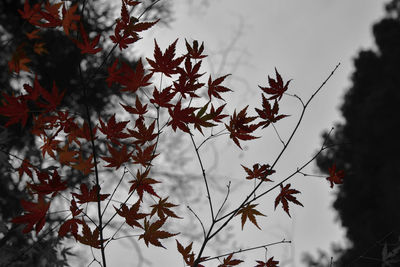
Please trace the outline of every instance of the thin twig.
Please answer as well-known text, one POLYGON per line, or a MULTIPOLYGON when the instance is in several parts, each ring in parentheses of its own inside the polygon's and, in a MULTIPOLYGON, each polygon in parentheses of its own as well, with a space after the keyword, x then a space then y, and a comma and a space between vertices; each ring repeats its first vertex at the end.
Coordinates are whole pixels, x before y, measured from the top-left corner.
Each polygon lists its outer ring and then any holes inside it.
POLYGON ((231 182, 230 180, 227 186, 227 192, 224 200, 216 214, 215 218, 216 220, 218 216, 225 204, 227 200, 230 193, 230 190, 231 182))
POLYGON ((124 171, 118 183, 114 189, 108 200, 108 202, 106 204, 105 208, 103 209, 102 216, 103 216, 109 204, 112 200, 113 197, 116 192, 117 189, 121 183, 126 173, 127 173, 126 168, 127 167, 124 167, 124 171))
POLYGON ((281 137, 274 124, 275 123, 271 123, 271 124, 273 127, 277 136, 281 143, 285 146, 285 143, 281 137))
MULTIPOLYGON (((275 166, 287 148, 294 136, 298 129, 308 105, 315 96, 332 76, 340 65, 340 63, 335 66, 335 67, 328 77, 326 78, 320 86, 311 96, 304 106, 298 121, 289 138, 271 166, 271 170, 275 166)), ((250 194, 248 194, 241 204, 236 209, 224 216, 218 219, 217 221, 227 218, 227 220, 209 237, 212 238, 227 225, 233 218, 239 210, 247 204, 259 198, 269 192, 270 190, 262 194, 255 197, 249 202, 250 198, 253 194, 261 185, 264 181, 260 181, 250 194)), ((307 162, 305 166, 309 164, 313 160, 314 160, 316 156, 307 162)), ((294 175, 294 174, 283 180, 285 181, 294 175)))
POLYGON ((203 232, 204 238, 206 238, 206 232, 203 224, 201 220, 196 213, 192 210, 190 206, 187 206, 187 207, 194 215, 198 220, 200 222, 203 232))
POLYGON ((232 255, 249 251, 267 247, 279 244, 290 243, 292 242, 290 241, 288 241, 284 239, 283 240, 271 243, 264 245, 257 246, 245 249, 240 249, 236 251, 219 255, 217 256, 210 257, 206 259, 205 259, 201 262, 204 262, 217 259, 231 255, 232 255))
POLYGON ((206 188, 208 201, 209 203, 211 215, 212 220, 214 220, 214 214, 213 207, 212 203, 211 196, 208 184, 205 170, 199 153, 199 150, 195 143, 193 136, 193 134, 189 133, 192 143, 195 149, 196 154, 201 168, 202 174, 206 188))
POLYGON ((208 141, 212 139, 213 138, 214 138, 218 137, 222 135, 229 134, 229 132, 225 132, 225 133, 223 132, 227 130, 225 128, 221 130, 215 134, 212 134, 202 141, 197 147, 199 150, 200 148, 200 147, 208 141))

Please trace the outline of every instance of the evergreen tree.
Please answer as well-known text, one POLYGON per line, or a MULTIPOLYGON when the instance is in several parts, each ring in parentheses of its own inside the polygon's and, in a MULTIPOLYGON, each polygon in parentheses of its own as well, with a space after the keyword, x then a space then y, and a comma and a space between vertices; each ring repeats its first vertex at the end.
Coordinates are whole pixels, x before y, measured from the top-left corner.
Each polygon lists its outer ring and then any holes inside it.
MULTIPOLYGON (((400 213, 397 208, 400 198, 400 143, 398 139, 400 135, 400 123, 398 106, 400 102, 400 0, 394 0, 386 6, 386 16, 372 27, 376 45, 376 49, 361 51, 354 61, 355 70, 351 77, 352 85, 345 95, 341 110, 345 122, 336 125, 334 132, 328 137, 329 143, 338 145, 329 150, 317 159, 317 166, 326 174, 334 159, 338 168, 345 171, 345 177, 343 186, 339 187, 333 204, 342 225, 346 231, 346 236, 349 241, 349 247, 342 250, 338 249, 334 258, 335 266, 384 266, 383 263, 396 258, 386 259, 382 253, 385 248, 389 252, 399 247, 400 223, 400 213)), ((307 259, 309 266, 330 266, 330 257, 324 257, 322 253, 319 260, 307 259)), ((400 266, 395 264, 386 266, 400 266)))

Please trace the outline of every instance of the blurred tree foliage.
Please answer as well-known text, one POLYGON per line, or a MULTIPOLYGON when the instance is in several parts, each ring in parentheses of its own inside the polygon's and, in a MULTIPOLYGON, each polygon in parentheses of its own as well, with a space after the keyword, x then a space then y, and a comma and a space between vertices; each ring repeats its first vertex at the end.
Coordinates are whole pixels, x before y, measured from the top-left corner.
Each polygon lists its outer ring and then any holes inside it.
MULTIPOLYGON (((83 112, 83 101, 80 77, 86 80, 90 77, 95 77, 87 83, 89 104, 93 116, 100 117, 103 121, 108 120, 118 102, 110 100, 110 95, 119 91, 115 88, 109 88, 104 81, 107 74, 107 68, 103 67, 98 69, 102 61, 107 57, 107 62, 113 62, 116 57, 134 67, 136 63, 134 60, 127 58, 116 49, 108 56, 111 49, 111 45, 108 39, 114 26, 114 17, 113 11, 119 12, 119 1, 64 1, 68 6, 79 2, 79 11, 82 21, 87 33, 91 35, 101 34, 100 44, 104 46, 102 52, 94 56, 81 55, 80 51, 72 41, 60 30, 54 29, 42 30, 40 34, 40 41, 35 39, 29 40, 25 34, 33 31, 34 27, 21 17, 17 10, 23 10, 24 0, 0 0, 0 87, 3 92, 19 94, 23 83, 32 84, 35 74, 42 87, 50 91, 54 81, 60 90, 67 90, 61 107, 78 114, 83 112), (12 75, 8 68, 8 62, 18 47, 23 48, 31 60, 29 64, 30 72, 20 72, 20 75, 12 75), (49 52, 38 55, 28 50, 36 42, 44 42, 44 48, 49 52), (85 8, 82 14, 81 8, 84 3, 85 8)), ((15 167, 8 163, 8 153, 27 159, 37 166, 43 166, 38 148, 33 135, 28 130, 32 125, 32 117, 25 128, 15 125, 0 129, 0 258, 0 265, 10 257, 19 258, 12 266, 66 266, 66 256, 69 252, 67 247, 62 250, 57 249, 60 242, 54 235, 40 236, 34 246, 30 243, 34 239, 27 235, 22 234, 19 228, 10 228, 9 220, 21 212, 20 200, 30 198, 26 190, 21 190, 21 182, 15 172, 15 167), (23 251, 29 251, 23 257, 19 257, 23 251)), ((161 23, 168 24, 172 18, 171 6, 168 1, 149 0, 142 3, 140 12, 147 11, 141 19, 150 21, 161 18, 161 23)), ((72 186, 86 178, 79 171, 71 171, 68 175, 69 186, 72 186)), ((45 1, 29 0, 31 6, 39 2, 44 3, 45 1)), ((4 125, 6 118, 0 117, 0 124, 4 125)), ((4 98, 0 94, 0 102, 4 98)))
MULTIPOLYGON (((345 177, 343 186, 339 187, 333 205, 346 232, 346 236, 349 242, 348 248, 333 248, 335 266, 367 267, 372 266, 400 266, 399 262, 395 263, 399 257, 398 253, 388 254, 397 251, 399 247, 400 223, 400 213, 397 206, 400 201, 400 144, 399 140, 400 132, 399 106, 400 100, 400 0, 392 0, 386 7, 386 16, 373 26, 373 33, 376 45, 375 49, 360 51, 354 62, 355 70, 351 77, 352 85, 345 95, 341 110, 345 122, 336 125, 334 132, 328 139, 330 144, 339 144, 325 153, 317 159, 317 164, 321 171, 328 174, 328 169, 334 161, 339 168, 345 171, 345 177)), ((307 254, 304 261, 310 266, 330 266, 330 258, 326 253, 320 252, 317 259, 313 258, 307 254)))

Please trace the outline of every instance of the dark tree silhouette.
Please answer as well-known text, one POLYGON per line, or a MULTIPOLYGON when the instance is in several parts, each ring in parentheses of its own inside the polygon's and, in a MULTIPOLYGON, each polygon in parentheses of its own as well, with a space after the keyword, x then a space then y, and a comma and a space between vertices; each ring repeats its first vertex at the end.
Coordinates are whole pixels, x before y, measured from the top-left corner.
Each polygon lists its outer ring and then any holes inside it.
MULTIPOLYGON (((351 77, 352 85, 346 94, 341 109, 344 121, 336 126, 334 132, 329 138, 329 142, 338 145, 320 156, 317 160, 317 164, 321 171, 328 174, 328 169, 334 161, 346 174, 343 186, 339 186, 333 206, 338 213, 338 217, 346 231, 346 236, 349 241, 349 248, 337 249, 334 258, 335 266, 400 266, 399 263, 392 265, 383 265, 385 258, 382 253, 385 247, 390 251, 399 246, 398 240, 400 233, 400 213, 397 206, 400 201, 400 144, 398 140, 400 135, 399 105, 400 101, 400 0, 395 0, 386 5, 386 16, 372 27, 377 49, 361 51, 354 61, 355 70, 351 77)), ((308 266, 330 266, 330 257, 326 257, 321 253, 319 260, 313 260, 307 255, 308 266)), ((386 259, 386 263, 393 259, 386 259)))
MULTIPOLYGON (((134 67, 135 61, 127 58, 116 49, 109 55, 111 44, 106 42, 102 52, 94 56, 88 56, 82 55, 74 43, 61 31, 54 29, 42 30, 40 40, 49 53, 38 55, 28 49, 38 40, 29 40, 25 34, 32 31, 34 27, 21 17, 17 10, 23 10, 24 0, 0 0, 0 87, 2 92, 18 94, 22 87, 22 83, 32 84, 35 74, 40 84, 47 90, 51 90, 54 81, 59 89, 66 91, 61 107, 77 113, 82 113, 84 106, 82 101, 88 102, 92 114, 106 121, 118 103, 109 101, 111 95, 119 91, 115 88, 109 88, 104 81, 107 74, 107 68, 98 68, 105 57, 112 62, 116 57, 134 67), (20 45, 30 57, 29 67, 32 72, 13 76, 8 70, 8 62, 16 49, 20 45), (80 79, 82 75, 86 81, 88 77, 94 77, 87 86, 88 90, 87 98, 83 97, 80 79)), ((21 211, 20 199, 29 199, 27 190, 21 191, 20 181, 15 175, 15 167, 8 163, 9 154, 18 155, 21 159, 25 158, 38 166, 42 166, 39 148, 35 145, 35 139, 29 130, 32 124, 32 118, 30 118, 25 129, 15 125, 0 129, 0 266, 10 258, 16 258, 12 266, 64 266, 68 248, 58 252, 59 240, 51 233, 44 238, 40 236, 32 248, 32 236, 22 234, 19 228, 7 229, 7 223, 21 211), (24 253, 22 258, 17 256, 22 252, 29 249, 29 253, 24 253)), ((100 45, 107 39, 114 27, 111 12, 112 8, 103 5, 100 9, 98 1, 85 1, 84 13, 78 10, 87 34, 101 34, 100 45)), ((161 17, 161 23, 168 23, 171 19, 171 9, 168 3, 159 3, 152 5, 157 0, 151 0, 144 3, 141 10, 146 12, 142 19, 150 21, 161 17)), ((78 171, 70 172, 68 176, 69 186, 73 186, 87 178, 78 171)), ((29 4, 42 3, 46 1, 30 0, 29 4)), ((82 1, 65 1, 69 6, 82 1)), ((0 117, 0 124, 4 124, 7 118, 0 117)), ((1 102, 4 95, 0 95, 1 102)))

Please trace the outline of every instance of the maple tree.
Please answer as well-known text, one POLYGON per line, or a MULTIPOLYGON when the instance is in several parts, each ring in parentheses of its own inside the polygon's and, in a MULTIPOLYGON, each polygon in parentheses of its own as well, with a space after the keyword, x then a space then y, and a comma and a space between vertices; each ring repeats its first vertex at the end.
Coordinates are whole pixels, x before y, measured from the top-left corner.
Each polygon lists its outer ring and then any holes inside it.
MULTIPOLYGON (((140 58, 134 70, 127 64, 117 59, 111 63, 105 58, 99 68, 107 68, 108 77, 97 77, 95 72, 89 79, 101 79, 109 86, 117 85, 120 93, 135 98, 134 104, 120 104, 130 119, 122 121, 114 114, 105 121, 91 117, 87 90, 95 90, 82 80, 82 96, 85 113, 77 114, 59 109, 69 89, 60 90, 53 80, 51 89, 43 87, 27 65, 31 60, 22 48, 24 44, 19 45, 8 63, 10 73, 29 72, 33 81, 33 86, 27 81, 18 95, 2 93, 0 113, 5 119, 4 127, 18 126, 25 129, 28 120, 32 122, 31 131, 42 144, 41 149, 42 158, 55 160, 50 169, 45 170, 23 158, 17 168, 20 179, 26 174, 30 179, 24 183, 31 196, 31 201, 20 200, 24 213, 12 219, 12 223, 25 225, 24 234, 35 230, 37 236, 46 225, 46 218, 52 215, 50 209, 52 201, 61 200, 66 201, 69 208, 68 215, 58 227, 58 237, 71 238, 84 245, 101 250, 101 266, 106 266, 106 245, 113 241, 120 228, 110 237, 104 237, 104 231, 116 217, 138 232, 138 241, 143 239, 144 245, 165 248, 161 241, 180 235, 164 230, 164 224, 180 218, 172 209, 178 205, 168 202, 161 189, 162 181, 150 177, 154 160, 159 154, 157 148, 164 128, 170 127, 173 132, 182 131, 190 137, 200 165, 209 204, 211 223, 206 230, 200 219, 205 236, 196 254, 191 243, 185 249, 176 238, 177 250, 181 254, 186 265, 196 267, 205 266, 206 262, 220 257, 203 256, 204 250, 208 243, 240 214, 242 231, 248 220, 261 230, 255 216, 266 216, 258 210, 256 200, 280 186, 281 190, 275 198, 275 209, 279 203, 290 218, 289 202, 303 206, 293 195, 301 192, 283 184, 313 161, 320 152, 329 147, 323 145, 319 152, 291 175, 283 179, 266 191, 261 191, 261 185, 272 180, 267 177, 276 173, 274 168, 296 133, 307 106, 335 71, 337 66, 323 83, 306 102, 297 97, 304 107, 299 120, 275 161, 270 164, 257 162, 252 169, 242 166, 247 174, 246 180, 253 180, 257 183, 234 210, 221 215, 230 191, 216 214, 199 148, 209 140, 227 133, 238 149, 242 149, 241 143, 260 138, 260 131, 288 116, 279 113, 279 102, 288 90, 290 80, 285 82, 276 68, 276 79, 269 78, 267 87, 259 86, 261 90, 262 108, 255 108, 252 116, 248 105, 232 115, 225 114, 223 101, 226 94, 233 91, 223 84, 230 74, 213 79, 210 74, 207 81, 201 82, 204 73, 200 72, 202 59, 206 57, 203 42, 200 47, 197 39, 191 44, 185 40, 186 53, 177 57, 176 46, 179 40, 175 39, 163 52, 155 39, 153 59, 146 57, 147 69, 140 58), (124 200, 116 200, 115 194, 119 184, 112 193, 104 193, 110 189, 101 186, 99 168, 119 170, 122 166, 125 170, 120 182, 128 171, 133 179, 124 200), (68 168, 76 169, 90 178, 91 187, 82 182, 78 187, 69 190, 61 172, 68 168), (170 85, 161 84, 157 87, 152 79, 156 75, 170 79, 170 85), (105 151, 96 150, 95 142, 101 138, 106 140, 105 151), (198 130, 204 139, 200 144, 196 144, 193 130, 198 130), (219 134, 206 136, 206 131, 221 127, 219 134), (110 201, 120 202, 120 206, 107 211, 110 201), (84 142, 92 148, 89 156, 84 156, 84 142), (97 214, 93 215, 86 212, 93 204, 97 214), (138 98, 137 92, 142 92, 147 98, 138 98), (149 205, 143 199, 151 199, 155 204, 149 205), (161 112, 168 115, 166 119, 161 116, 161 112), (153 86, 152 95, 147 91, 153 86), (135 204, 128 203, 135 198, 135 204)), ((61 30, 79 49, 81 54, 90 57, 102 51, 99 42, 106 36, 96 35, 91 41, 81 20, 83 5, 61 2, 36 4, 31 6, 27 0, 19 15, 36 28, 26 38, 40 39, 39 33, 43 30, 61 30)), ((139 33, 155 26, 159 21, 143 21, 131 15, 140 1, 122 0, 120 16, 116 21, 113 34, 108 37, 113 45, 110 51, 118 47, 121 52, 141 39, 139 33)), ((222 267, 239 265, 244 261, 232 257, 243 251, 235 251, 223 256, 222 267)), ((344 173, 333 166, 329 179, 331 186, 342 183, 344 173)), ((278 266, 273 257, 265 261, 256 260, 258 266, 278 266)), ((46 51, 41 44, 33 48, 39 56, 46 51)))

